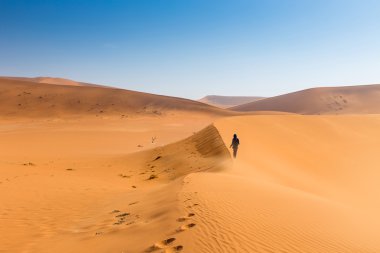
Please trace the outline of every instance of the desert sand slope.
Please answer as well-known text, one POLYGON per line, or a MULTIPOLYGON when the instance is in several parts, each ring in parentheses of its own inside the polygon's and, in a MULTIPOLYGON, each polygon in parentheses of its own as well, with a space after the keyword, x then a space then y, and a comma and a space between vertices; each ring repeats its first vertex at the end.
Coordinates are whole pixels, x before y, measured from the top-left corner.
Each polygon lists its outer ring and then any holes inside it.
POLYGON ((186 252, 323 252, 339 253, 354 252, 380 252, 380 243, 378 239, 380 224, 379 212, 380 208, 380 160, 379 156, 380 138, 380 116, 326 116, 276 115, 274 116, 249 116, 229 118, 218 120, 215 124, 225 143, 229 145, 233 133, 238 133, 241 143, 237 158, 230 169, 214 173, 194 173, 185 177, 180 199, 185 202, 182 210, 195 214, 191 221, 197 226, 182 237, 186 252))
POLYGON ((144 115, 159 115, 177 112, 191 112, 211 114, 227 115, 232 113, 198 102, 185 99, 156 95, 132 91, 120 89, 83 86, 61 85, 54 85, 32 82, 9 79, 0 79, 0 117, 57 117, 71 115, 91 115, 95 116, 116 115, 120 117, 144 115))
POLYGON ((253 96, 224 96, 212 95, 208 95, 197 101, 201 102, 221 108, 227 108, 244 104, 263 99, 263 97, 253 96))
POLYGON ((316 88, 304 90, 279 96, 269 98, 237 106, 229 109, 237 111, 279 111, 303 114, 355 114, 359 113, 376 114, 380 113, 380 85, 363 85, 361 86, 333 87, 327 88, 316 88))
POLYGON ((217 130, 212 125, 196 133, 191 133, 203 127, 207 119, 200 125, 199 120, 189 119, 170 119, 161 117, 150 119, 129 119, 124 122, 95 119, 91 122, 62 121, 47 122, 41 121, 24 124, 7 123, 1 125, 0 134, 2 141, 0 145, 1 156, 0 163, 0 252, 100 252, 173 252, 186 249, 178 235, 187 235, 187 230, 194 227, 191 219, 195 214, 183 212, 179 208, 182 203, 178 199, 178 194, 183 184, 183 177, 190 173, 204 171, 219 171, 231 161, 227 150, 217 130), (189 135, 190 130, 190 138, 167 145, 161 145, 168 141, 189 135), (158 134, 154 144, 150 142, 150 135, 155 132, 158 134), (184 126, 172 124, 179 121, 183 122, 184 126), (141 152, 133 153, 144 148, 152 148, 141 152))

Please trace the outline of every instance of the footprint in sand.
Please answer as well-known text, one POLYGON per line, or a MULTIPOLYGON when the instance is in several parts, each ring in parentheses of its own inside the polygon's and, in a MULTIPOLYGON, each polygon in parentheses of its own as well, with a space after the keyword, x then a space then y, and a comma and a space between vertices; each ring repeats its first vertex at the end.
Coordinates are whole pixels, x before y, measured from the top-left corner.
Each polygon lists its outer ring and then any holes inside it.
POLYGON ((130 213, 124 213, 114 216, 118 219, 117 222, 114 223, 114 225, 120 225, 124 223, 125 223, 126 216, 130 215, 130 213))
POLYGON ((152 252, 160 249, 164 249, 166 248, 176 240, 176 238, 169 238, 167 239, 166 239, 160 242, 158 242, 153 245, 146 250, 146 252, 152 252))
POLYGON ((130 213, 123 213, 115 216, 118 218, 124 217, 130 215, 130 213))
POLYGON ((183 246, 182 245, 178 245, 170 248, 166 248, 164 252, 162 253, 172 253, 181 252, 183 250, 183 246))
POLYGON ((187 230, 196 226, 196 225, 195 223, 191 223, 189 224, 183 225, 176 230, 178 232, 182 232, 187 230))
POLYGON ((182 245, 178 245, 178 246, 173 247, 174 252, 179 252, 183 250, 183 246, 182 245))
POLYGON ((200 204, 195 204, 187 206, 187 208, 191 208, 199 205, 200 204))
POLYGON ((187 217, 181 217, 176 220, 179 222, 183 222, 187 220, 191 217, 195 215, 194 213, 189 213, 187 217))

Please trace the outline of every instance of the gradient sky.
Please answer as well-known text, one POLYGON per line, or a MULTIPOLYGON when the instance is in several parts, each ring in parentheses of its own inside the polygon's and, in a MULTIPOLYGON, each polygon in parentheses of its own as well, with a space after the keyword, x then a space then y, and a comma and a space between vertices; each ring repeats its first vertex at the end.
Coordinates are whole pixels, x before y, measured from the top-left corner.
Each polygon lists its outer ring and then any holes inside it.
POLYGON ((114 86, 153 93, 192 98, 199 98, 207 94, 271 96, 311 87, 376 83, 380 83, 380 1, 372 0, 160 0, 0 0, 0 76, 51 76, 114 86))

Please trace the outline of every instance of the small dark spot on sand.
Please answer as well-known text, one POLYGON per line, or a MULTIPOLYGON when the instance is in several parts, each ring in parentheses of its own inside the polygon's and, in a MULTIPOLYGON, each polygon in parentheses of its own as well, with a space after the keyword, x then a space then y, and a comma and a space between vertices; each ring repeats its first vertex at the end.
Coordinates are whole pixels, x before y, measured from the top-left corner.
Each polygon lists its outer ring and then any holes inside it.
POLYGON ((117 215, 114 217, 121 218, 119 217, 124 217, 130 215, 130 213, 124 213, 117 215))
POLYGON ((147 179, 149 180, 152 180, 157 178, 158 176, 154 174, 150 175, 151 176, 147 179))
POLYGON ((169 238, 163 241, 164 246, 165 245, 167 245, 171 243, 177 239, 174 238, 169 238))
POLYGON ((35 164, 30 162, 26 163, 24 163, 23 166, 35 166, 35 164))
POLYGON ((191 223, 187 225, 189 228, 196 226, 196 224, 195 223, 191 223))

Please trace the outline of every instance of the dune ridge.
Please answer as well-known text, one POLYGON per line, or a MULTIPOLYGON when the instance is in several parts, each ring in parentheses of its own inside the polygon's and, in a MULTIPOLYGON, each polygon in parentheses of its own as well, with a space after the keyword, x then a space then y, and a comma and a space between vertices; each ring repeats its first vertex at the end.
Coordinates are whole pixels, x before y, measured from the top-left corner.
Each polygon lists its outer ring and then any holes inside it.
POLYGON ((230 108, 231 110, 238 111, 278 111, 302 114, 376 114, 380 113, 380 84, 375 84, 373 85, 345 86, 341 87, 327 87, 307 89, 274 97, 267 98, 249 103, 230 108))

